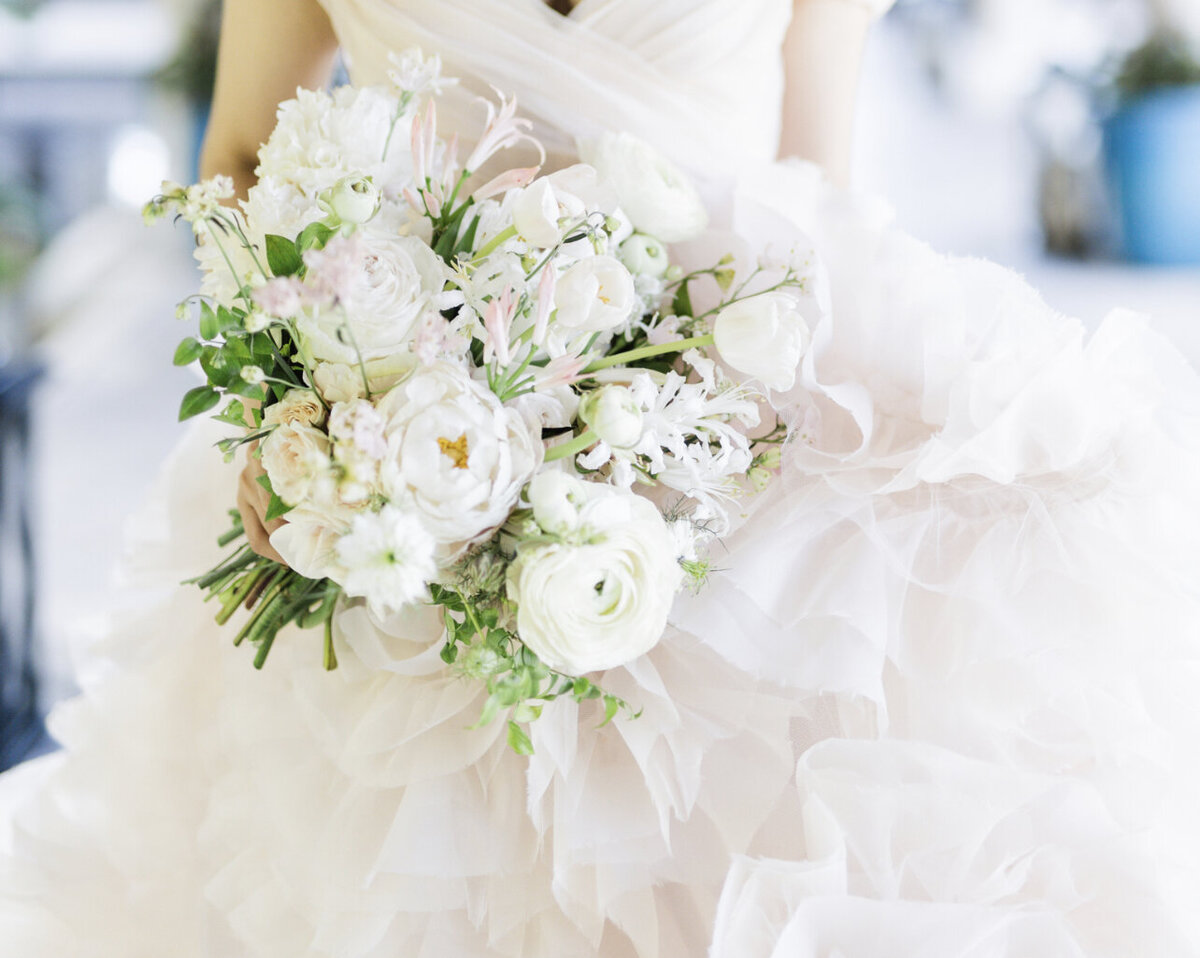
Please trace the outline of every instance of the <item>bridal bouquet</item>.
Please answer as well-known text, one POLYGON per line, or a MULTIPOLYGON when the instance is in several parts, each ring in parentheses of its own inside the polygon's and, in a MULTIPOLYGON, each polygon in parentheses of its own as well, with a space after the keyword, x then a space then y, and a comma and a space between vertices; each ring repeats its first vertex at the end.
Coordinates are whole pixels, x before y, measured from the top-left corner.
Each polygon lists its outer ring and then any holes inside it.
MULTIPOLYGON (((488 101, 481 137, 466 154, 437 133, 436 100, 448 84, 437 61, 412 52, 394 58, 389 86, 306 92, 281 106, 277 128, 260 152, 259 180, 239 209, 225 205, 233 184, 220 177, 188 188, 168 183, 146 209, 147 220, 175 214, 193 225, 205 278, 195 305, 200 332, 179 344, 176 364, 198 363, 207 381, 184 396, 180 419, 211 411, 238 432, 219 444, 229 458, 245 443, 260 460, 272 518, 286 520, 270 537, 286 566, 258 555, 245 544, 197 582, 220 605, 219 622, 250 609, 234 640, 254 644, 259 668, 284 625, 323 626, 325 667, 336 666, 331 622, 338 603, 365 603, 381 619, 415 602, 440 605, 446 626, 442 656, 448 667, 487 685, 483 722, 507 713, 512 748, 530 750, 525 725, 557 696, 602 700, 606 722, 627 705, 586 677, 635 659, 661 639, 676 592, 708 574, 705 544, 724 527, 728 500, 769 477, 786 431, 777 424, 748 439, 759 419, 756 388, 789 389, 809 336, 806 316, 814 307, 802 264, 787 259, 735 269, 733 256, 687 272, 672 263, 666 246, 699 235, 707 220, 698 195, 678 171, 639 140, 614 134, 583 145, 584 163, 539 177, 539 167, 501 169, 492 162, 522 141, 541 151, 509 98, 488 101), (701 292, 713 302, 704 309, 692 307, 701 292)), ((227 545, 244 534, 235 511, 227 545)))

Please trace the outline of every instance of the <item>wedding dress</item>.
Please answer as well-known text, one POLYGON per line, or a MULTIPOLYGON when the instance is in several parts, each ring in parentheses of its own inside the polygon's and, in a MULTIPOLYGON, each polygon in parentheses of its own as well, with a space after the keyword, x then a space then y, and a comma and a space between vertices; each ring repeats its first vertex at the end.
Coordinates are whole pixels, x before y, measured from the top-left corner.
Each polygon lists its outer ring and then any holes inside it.
POLYGON ((883 203, 830 190, 806 165, 773 163, 781 102, 781 44, 791 0, 583 0, 566 19, 536 0, 325 0, 359 83, 382 80, 389 50, 420 44, 465 81, 438 109, 441 129, 472 135, 480 119, 470 94, 490 83, 517 94, 555 164, 568 163, 575 139, 608 128, 632 130, 695 176, 713 207, 712 243, 810 243, 826 275, 829 305, 787 404, 806 424, 775 485, 744 504, 707 587, 677 601, 668 635, 652 653, 603 679, 644 714, 597 729, 595 715, 556 703, 531 727, 535 755, 521 758, 507 749, 501 722, 477 729, 479 690, 448 675, 438 655, 438 625, 421 611, 381 624, 352 609, 337 620, 338 671, 322 672, 318 636, 284 634, 260 674, 182 579, 211 565, 235 481, 200 425, 174 455, 129 552, 130 613, 84 662, 83 694, 52 717, 65 751, 1 779, 9 812, 0 861, 0 954, 14 958, 385 958, 682 958, 1179 957, 1200 953, 1200 783, 1195 756, 1200 737, 1200 383, 1185 361, 1140 318, 1117 312, 1089 337, 1078 322, 1053 312, 1016 276, 985 262, 942 257, 889 225, 883 203))

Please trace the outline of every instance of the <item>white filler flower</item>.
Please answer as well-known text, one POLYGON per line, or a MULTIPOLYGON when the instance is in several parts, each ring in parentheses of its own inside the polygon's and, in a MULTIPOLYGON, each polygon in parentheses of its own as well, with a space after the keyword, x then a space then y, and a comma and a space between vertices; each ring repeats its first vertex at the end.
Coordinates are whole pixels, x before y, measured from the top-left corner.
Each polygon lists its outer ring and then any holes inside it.
POLYGON ((615 188, 621 208, 637 230, 669 243, 690 239, 702 232, 707 224, 706 210, 695 188, 678 168, 648 144, 627 133, 609 134, 581 144, 581 157, 615 188))
POLYGON ((724 361, 740 372, 757 379, 771 390, 788 390, 794 384, 798 365, 811 340, 811 334, 796 297, 785 292, 776 291, 737 301, 722 309, 714 321, 713 332, 716 347, 724 361))
POLYGON ((466 370, 447 362, 437 362, 416 372, 381 399, 377 407, 384 418, 387 450, 381 469, 383 490, 388 499, 410 503, 438 543, 453 554, 504 521, 516 502, 521 489, 541 464, 544 448, 541 441, 519 413, 503 406, 492 392, 470 378, 466 370))
POLYGON ((336 554, 343 571, 341 583, 347 595, 365 597, 373 612, 382 617, 425 595, 426 583, 437 573, 434 558, 435 542, 415 515, 390 505, 375 513, 360 514, 354 518, 350 531, 337 542, 336 554))
POLYGON ((551 668, 572 675, 605 670, 627 663, 651 650, 661 639, 676 592, 683 581, 675 540, 656 507, 647 500, 603 484, 574 481, 580 487, 576 495, 587 500, 579 512, 579 532, 564 542, 530 542, 522 545, 508 572, 508 596, 517 603, 517 628, 523 642, 551 668))

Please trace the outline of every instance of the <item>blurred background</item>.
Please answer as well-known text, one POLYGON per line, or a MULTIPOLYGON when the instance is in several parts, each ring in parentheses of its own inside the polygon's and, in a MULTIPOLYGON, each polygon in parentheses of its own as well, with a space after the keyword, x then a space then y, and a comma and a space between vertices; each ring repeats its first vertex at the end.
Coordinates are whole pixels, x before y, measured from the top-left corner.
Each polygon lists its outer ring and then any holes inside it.
MULTIPOLYGON (((138 209, 165 178, 190 182, 212 82, 218 4, 209 0, 0 0, 0 768, 46 745, 38 716, 73 687, 72 652, 99 634, 113 601, 112 580, 124 528, 177 436, 176 407, 192 378, 169 363, 179 335, 173 308, 195 285, 187 230, 144 229, 138 209)), ((858 185, 889 197, 902 226, 947 252, 989 257, 1024 272, 1052 305, 1094 327, 1114 304, 1145 312, 1196 363, 1200 358, 1200 0, 901 0, 871 39, 862 91, 856 164, 858 185)))

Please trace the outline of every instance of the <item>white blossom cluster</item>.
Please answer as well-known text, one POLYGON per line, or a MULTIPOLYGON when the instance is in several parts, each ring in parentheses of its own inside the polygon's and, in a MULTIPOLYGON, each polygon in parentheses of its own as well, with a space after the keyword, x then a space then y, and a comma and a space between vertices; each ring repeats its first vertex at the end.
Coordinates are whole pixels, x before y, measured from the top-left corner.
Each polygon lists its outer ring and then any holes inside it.
POLYGON ((725 264, 687 274, 671 263, 669 244, 694 238, 707 228, 704 205, 682 174, 646 144, 624 134, 601 137, 583 149, 587 162, 541 176, 536 168, 511 169, 483 183, 475 173, 490 158, 530 135, 510 100, 487 104, 486 126, 465 160, 437 132, 434 102, 446 85, 437 62, 411 51, 395 59, 391 86, 300 94, 280 108, 278 126, 260 153, 259 182, 234 217, 247 242, 201 243, 206 293, 242 315, 250 332, 272 336, 285 363, 273 370, 245 366, 269 388, 261 425, 261 461, 273 492, 290 510, 270 541, 291 568, 311 579, 331 579, 382 616, 428 596, 430 584, 457 582, 489 555, 488 586, 507 611, 506 625, 549 667, 570 676, 611 668, 647 652, 663 634, 673 598, 703 556, 703 541, 723 524, 730 499, 754 487, 745 478, 757 461, 750 434, 759 423, 760 390, 788 390, 809 340, 805 283, 793 270, 739 285, 725 264), (708 285, 717 298, 711 310, 690 309, 687 286, 708 285), (654 502, 670 504, 671 522, 654 502))

